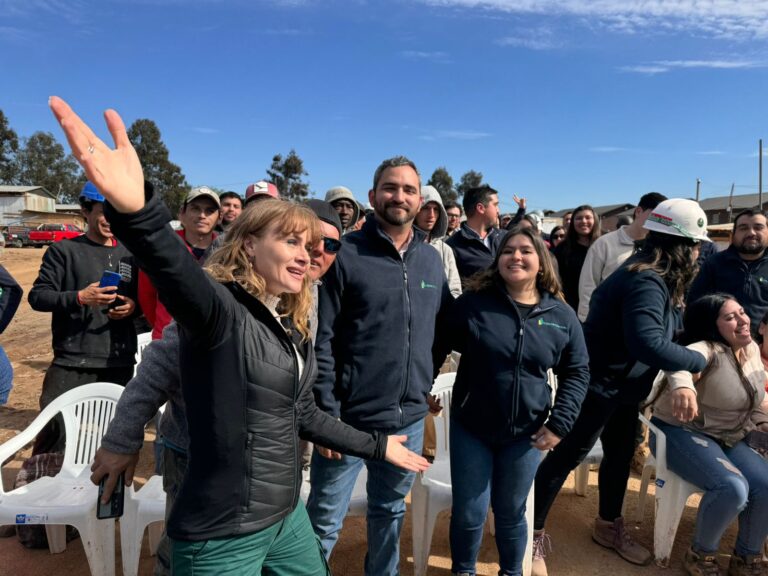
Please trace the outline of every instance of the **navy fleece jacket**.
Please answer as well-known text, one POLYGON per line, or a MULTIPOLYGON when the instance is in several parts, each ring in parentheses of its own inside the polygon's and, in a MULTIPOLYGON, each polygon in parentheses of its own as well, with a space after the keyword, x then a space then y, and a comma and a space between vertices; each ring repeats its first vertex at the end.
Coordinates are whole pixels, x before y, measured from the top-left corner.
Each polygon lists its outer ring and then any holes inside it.
POLYGON ((477 292, 465 292, 457 300, 445 328, 440 328, 436 352, 439 356, 447 347, 462 354, 452 396, 451 417, 459 420, 469 431, 490 442, 503 442, 534 434, 543 424, 560 437, 566 436, 577 418, 589 381, 587 352, 580 323, 572 309, 564 302, 545 292, 523 323, 517 306, 502 286, 495 285, 477 292), (546 373, 551 367, 559 379, 554 406, 546 373))
POLYGON ((381 229, 374 217, 368 219, 361 230, 344 235, 341 250, 319 289, 318 333, 315 347, 318 365, 318 376, 314 388, 317 405, 323 410, 362 430, 393 431, 409 425, 424 417, 427 412, 426 398, 433 383, 433 365, 431 352, 438 315, 449 307, 453 299, 448 287, 441 258, 433 247, 425 243, 423 233, 414 228, 414 236, 402 258, 392 242, 381 229))
POLYGON ((584 332, 590 359, 590 390, 605 397, 614 398, 626 403, 639 402, 649 394, 653 381, 659 370, 700 372, 706 365, 705 356, 672 342, 676 332, 682 327, 680 311, 671 304, 668 290, 660 275, 650 270, 633 272, 628 269, 638 258, 633 255, 618 269, 599 285, 592 295, 589 314, 584 325, 584 332))

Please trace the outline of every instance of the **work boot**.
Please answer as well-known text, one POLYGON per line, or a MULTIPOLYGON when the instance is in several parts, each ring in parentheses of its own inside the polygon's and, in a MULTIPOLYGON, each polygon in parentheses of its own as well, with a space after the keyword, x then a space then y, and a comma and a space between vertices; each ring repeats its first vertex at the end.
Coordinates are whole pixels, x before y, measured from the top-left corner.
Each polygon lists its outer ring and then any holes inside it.
POLYGON ((714 554, 697 553, 693 548, 689 548, 685 554, 684 561, 684 568, 689 576, 721 576, 721 571, 714 554))
POLYGON ((760 554, 754 555, 739 556, 734 553, 731 557, 728 570, 728 576, 768 576, 768 563, 764 562, 760 554))
POLYGON ((613 549, 623 558, 631 563, 639 565, 647 565, 651 563, 653 556, 645 547, 634 541, 629 533, 625 529, 623 517, 619 517, 612 522, 597 517, 595 523, 592 535, 593 540, 602 546, 613 549))
POLYGON ((531 576, 548 576, 545 560, 546 555, 551 552, 551 540, 549 535, 545 533, 544 529, 539 530, 535 530, 533 534, 533 539, 532 548, 533 554, 531 576))

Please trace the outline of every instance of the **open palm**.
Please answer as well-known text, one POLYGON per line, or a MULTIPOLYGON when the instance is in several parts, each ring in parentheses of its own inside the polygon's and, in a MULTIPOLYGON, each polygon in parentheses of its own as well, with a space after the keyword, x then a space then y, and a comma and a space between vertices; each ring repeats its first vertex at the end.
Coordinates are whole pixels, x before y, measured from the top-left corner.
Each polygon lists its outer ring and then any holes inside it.
POLYGON ((63 99, 54 96, 50 98, 49 106, 62 127, 74 156, 83 168, 88 178, 118 212, 129 213, 136 212, 144 206, 144 179, 141 165, 135 150, 129 141, 124 123, 116 111, 107 109, 104 116, 115 145, 115 150, 109 147, 93 133, 91 129, 72 109, 63 99))

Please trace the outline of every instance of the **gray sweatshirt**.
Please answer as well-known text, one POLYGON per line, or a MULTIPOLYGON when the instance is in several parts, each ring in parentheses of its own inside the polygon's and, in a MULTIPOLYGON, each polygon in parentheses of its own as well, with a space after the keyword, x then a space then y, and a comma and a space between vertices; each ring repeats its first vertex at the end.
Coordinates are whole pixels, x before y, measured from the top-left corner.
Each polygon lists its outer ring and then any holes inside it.
POLYGON ((144 427, 155 415, 160 407, 167 402, 167 406, 159 425, 159 434, 174 448, 186 451, 189 442, 186 415, 179 377, 179 337, 177 324, 174 320, 164 328, 162 339, 152 341, 144 350, 135 376, 127 385, 117 405, 116 413, 102 441, 102 446, 109 451, 122 454, 131 454, 139 451, 144 441, 144 427))

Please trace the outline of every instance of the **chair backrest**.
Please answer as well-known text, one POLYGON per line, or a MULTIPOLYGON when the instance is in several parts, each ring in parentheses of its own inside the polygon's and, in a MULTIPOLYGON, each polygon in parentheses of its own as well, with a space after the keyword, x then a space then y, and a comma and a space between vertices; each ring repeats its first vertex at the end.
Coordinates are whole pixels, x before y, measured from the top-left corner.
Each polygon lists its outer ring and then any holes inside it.
POLYGON ((94 383, 77 387, 54 400, 48 408, 53 408, 62 414, 66 433, 66 446, 62 471, 74 476, 79 475, 85 467, 90 465, 115 414, 117 403, 124 389, 122 386, 110 383, 94 383))
POLYGON ((141 361, 144 348, 152 342, 152 331, 143 333, 137 335, 137 350, 135 358, 135 363, 134 376, 136 373, 136 369, 141 361))
POLYGON ((450 405, 451 407, 452 393, 456 375, 455 372, 441 374, 438 376, 433 386, 431 393, 437 397, 443 409, 439 415, 435 417, 436 439, 436 459, 442 456, 448 457, 449 449, 450 405))

